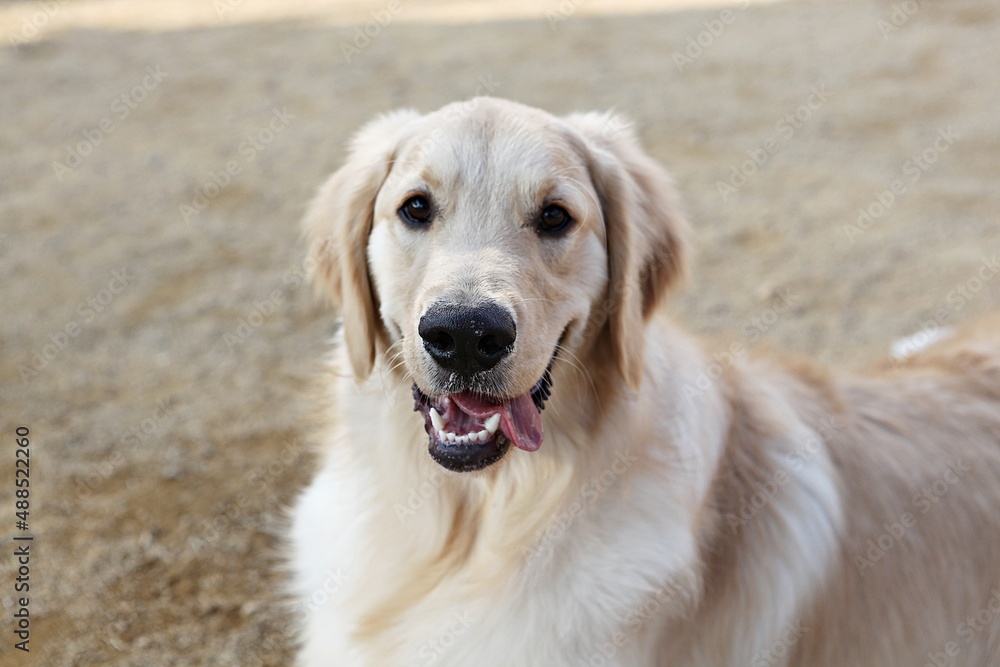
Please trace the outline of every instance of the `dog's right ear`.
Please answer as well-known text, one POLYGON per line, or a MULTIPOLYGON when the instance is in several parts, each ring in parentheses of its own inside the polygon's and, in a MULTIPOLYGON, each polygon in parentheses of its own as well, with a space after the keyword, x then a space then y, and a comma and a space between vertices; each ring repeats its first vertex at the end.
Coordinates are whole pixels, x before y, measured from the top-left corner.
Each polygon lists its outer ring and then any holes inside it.
POLYGON ((372 226, 375 199, 388 174, 405 131, 421 115, 411 110, 401 110, 381 116, 365 125, 353 138, 346 163, 328 179, 312 202, 303 220, 304 230, 308 240, 310 274, 319 291, 331 298, 341 311, 345 339, 354 375, 359 381, 367 378, 373 368, 377 346, 384 344, 386 334, 378 315, 378 301, 368 272, 367 245, 372 226))

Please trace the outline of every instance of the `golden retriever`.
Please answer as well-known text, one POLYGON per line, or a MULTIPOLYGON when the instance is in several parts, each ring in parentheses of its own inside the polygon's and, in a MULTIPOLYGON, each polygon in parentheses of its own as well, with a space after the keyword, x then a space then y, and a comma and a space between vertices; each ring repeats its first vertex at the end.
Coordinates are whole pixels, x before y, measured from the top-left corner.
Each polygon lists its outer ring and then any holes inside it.
POLYGON ((343 338, 325 380, 331 397, 321 438, 321 469, 293 511, 294 592, 304 619, 300 667, 582 667, 867 666, 1000 665, 1000 327, 994 322, 951 337, 904 361, 861 374, 830 374, 812 365, 762 362, 706 352, 656 312, 666 290, 684 274, 687 233, 669 176, 641 149, 627 124, 614 115, 588 113, 559 117, 512 102, 481 97, 424 115, 405 110, 380 117, 358 132, 345 165, 324 185, 305 217, 317 282, 341 309, 343 338))

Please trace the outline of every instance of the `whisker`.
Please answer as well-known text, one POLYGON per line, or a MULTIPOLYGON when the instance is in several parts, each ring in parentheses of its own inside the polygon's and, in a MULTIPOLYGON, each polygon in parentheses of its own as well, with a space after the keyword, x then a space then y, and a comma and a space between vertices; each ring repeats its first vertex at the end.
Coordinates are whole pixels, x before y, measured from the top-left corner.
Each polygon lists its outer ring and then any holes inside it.
POLYGON ((412 374, 406 366, 404 357, 405 351, 403 347, 404 340, 400 339, 391 344, 385 351, 383 355, 384 363, 380 365, 380 376, 382 380, 382 390, 383 398, 386 402, 391 404, 387 389, 390 383, 387 381, 389 376, 401 368, 404 370, 403 377, 404 382, 412 380, 412 374))
POLYGON ((560 358, 564 358, 571 367, 584 378, 590 387, 594 396, 596 397, 599 409, 603 412, 603 407, 600 401, 600 394, 597 390, 596 385, 591 375, 582 360, 570 350, 558 343, 556 347, 560 354, 560 358), (562 353, 565 353, 565 358, 562 353))

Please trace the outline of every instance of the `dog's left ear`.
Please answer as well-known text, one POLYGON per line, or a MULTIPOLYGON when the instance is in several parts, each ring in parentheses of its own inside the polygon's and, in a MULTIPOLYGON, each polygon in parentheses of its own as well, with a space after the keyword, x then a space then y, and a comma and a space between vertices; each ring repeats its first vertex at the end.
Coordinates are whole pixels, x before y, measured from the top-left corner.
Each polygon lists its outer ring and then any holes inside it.
POLYGON ((312 277, 320 291, 328 295, 341 310, 345 339, 355 378, 362 380, 369 376, 373 368, 377 341, 385 341, 385 331, 378 316, 378 301, 370 279, 367 258, 367 245, 373 222, 375 199, 388 174, 406 128, 420 116, 413 110, 401 110, 377 118, 363 127, 352 140, 348 158, 344 165, 329 178, 311 204, 302 223, 308 239, 312 277))
POLYGON ((586 113, 570 115, 564 119, 583 139, 583 150, 591 180, 599 196, 605 224, 609 270, 607 330, 613 355, 623 377, 634 391, 642 380, 644 325, 670 286, 686 275, 688 225, 681 215, 673 182, 665 170, 642 150, 628 122, 615 114, 586 113))

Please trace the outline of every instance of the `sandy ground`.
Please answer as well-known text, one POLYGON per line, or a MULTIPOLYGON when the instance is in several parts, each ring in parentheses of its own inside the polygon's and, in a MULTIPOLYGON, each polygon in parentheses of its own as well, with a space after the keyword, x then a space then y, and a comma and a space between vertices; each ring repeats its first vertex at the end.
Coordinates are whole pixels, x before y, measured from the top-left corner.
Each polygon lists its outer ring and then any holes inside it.
POLYGON ((670 304, 681 324, 727 347, 735 342, 855 366, 884 356, 892 340, 932 322, 958 323, 1000 306, 1000 223, 1000 5, 982 0, 776 3, 734 8, 729 14, 710 4, 562 2, 457 3, 453 2, 350 3, 225 1, 137 2, 6 2, 0 11, 0 277, 3 316, 0 320, 0 452, 0 665, 285 665, 291 656, 277 568, 282 512, 311 474, 312 461, 305 451, 304 392, 336 321, 302 284, 298 220, 311 193, 342 158, 345 138, 374 113, 404 105, 425 109, 487 91, 559 112, 614 108, 633 116, 650 151, 672 169, 685 196, 699 251, 693 279, 670 304), (31 652, 13 649, 14 578, 14 431, 19 424, 31 430, 31 652), (365 23, 374 37, 352 44, 365 23), (393 19, 376 29, 371 11, 393 19), (858 225, 859 208, 873 213, 858 225))

